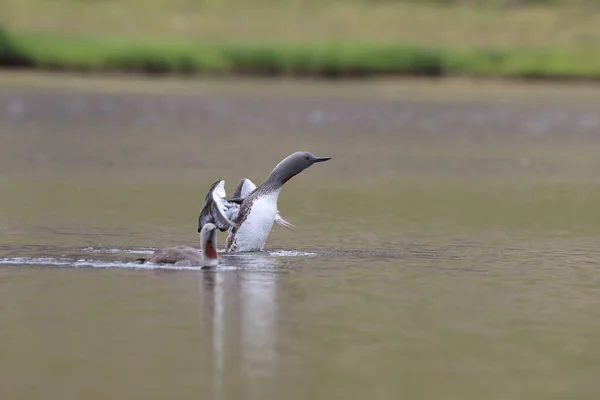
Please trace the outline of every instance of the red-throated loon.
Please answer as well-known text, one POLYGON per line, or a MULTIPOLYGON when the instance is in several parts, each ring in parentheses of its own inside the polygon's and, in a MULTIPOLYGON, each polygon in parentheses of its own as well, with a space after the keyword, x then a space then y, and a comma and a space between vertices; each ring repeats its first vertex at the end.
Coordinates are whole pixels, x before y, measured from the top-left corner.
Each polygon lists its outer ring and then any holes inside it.
POLYGON ((281 161, 264 181, 257 187, 248 179, 243 179, 238 183, 231 199, 227 201, 224 186, 224 180, 218 180, 213 183, 205 199, 198 221, 198 231, 201 231, 206 224, 213 223, 222 231, 230 231, 226 243, 226 252, 239 252, 262 251, 273 224, 275 222, 290 229, 294 227, 280 216, 277 207, 277 200, 282 187, 290 179, 315 163, 330 160, 330 157, 317 157, 308 152, 299 151, 292 154, 281 161))
POLYGON ((217 227, 211 223, 206 223, 200 231, 200 240, 201 250, 186 246, 180 246, 168 247, 157 250, 148 258, 140 258, 135 261, 139 263, 149 263, 162 265, 167 264, 178 266, 191 266, 214 267, 218 266, 217 241, 217 227))

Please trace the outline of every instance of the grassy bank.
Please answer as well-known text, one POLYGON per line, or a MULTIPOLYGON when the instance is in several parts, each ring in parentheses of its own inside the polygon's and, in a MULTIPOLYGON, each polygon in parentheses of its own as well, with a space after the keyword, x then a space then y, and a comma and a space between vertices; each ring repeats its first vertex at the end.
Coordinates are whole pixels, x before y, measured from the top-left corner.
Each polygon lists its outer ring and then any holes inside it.
POLYGON ((394 43, 381 44, 355 42, 307 43, 255 42, 241 43, 177 41, 156 41, 146 40, 72 37, 46 34, 22 34, 5 31, 0 35, 0 62, 3 66, 52 70, 93 71, 111 71, 194 74, 198 73, 263 75, 272 76, 350 77, 380 75, 451 76, 473 76, 568 79, 600 79, 600 52, 581 49, 562 50, 533 48, 529 49, 456 49, 394 43))
POLYGON ((475 76, 565 79, 600 79, 600 15, 596 11, 597 0, 563 2, 535 1, 546 5, 529 5, 532 1, 521 1, 522 7, 508 7, 500 0, 471 1, 468 6, 451 1, 423 2, 338 0, 305 1, 246 0, 197 1, 183 0, 105 0, 101 1, 57 0, 50 2, 39 0, 0 0, 0 22, 5 28, 0 43, 0 63, 5 66, 86 71, 127 71, 165 73, 255 74, 273 76, 317 76, 321 77, 378 75, 475 76))

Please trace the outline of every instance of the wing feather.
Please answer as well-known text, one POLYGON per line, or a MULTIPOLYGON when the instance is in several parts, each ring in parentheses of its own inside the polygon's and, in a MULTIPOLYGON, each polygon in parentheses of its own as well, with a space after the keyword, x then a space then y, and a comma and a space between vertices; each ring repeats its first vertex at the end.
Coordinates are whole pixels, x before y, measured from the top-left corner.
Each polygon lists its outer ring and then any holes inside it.
POLYGON ((295 230, 297 229, 296 226, 283 219, 279 213, 279 211, 277 211, 277 213, 275 217, 275 222, 280 225, 291 230, 295 230))
POLYGON ((256 185, 248 178, 244 178, 239 181, 232 194, 232 199, 244 199, 251 193, 256 189, 256 185))
POLYGON ((203 226, 207 223, 212 223, 222 231, 226 231, 231 227, 237 227, 237 224, 234 223, 231 218, 233 211, 232 209, 239 208, 239 205, 226 200, 226 192, 224 187, 225 181, 223 180, 216 180, 211 186, 205 198, 198 220, 198 232, 200 232, 203 226))

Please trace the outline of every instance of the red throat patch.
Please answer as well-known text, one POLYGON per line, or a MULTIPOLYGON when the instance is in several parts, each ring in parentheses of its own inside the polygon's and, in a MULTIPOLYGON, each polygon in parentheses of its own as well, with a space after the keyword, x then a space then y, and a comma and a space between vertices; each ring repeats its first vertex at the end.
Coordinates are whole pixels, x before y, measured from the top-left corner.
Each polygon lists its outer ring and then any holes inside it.
POLYGON ((214 249, 213 241, 211 240, 207 240, 205 243, 205 253, 208 258, 212 258, 214 259, 218 258, 217 252, 215 248, 214 249))

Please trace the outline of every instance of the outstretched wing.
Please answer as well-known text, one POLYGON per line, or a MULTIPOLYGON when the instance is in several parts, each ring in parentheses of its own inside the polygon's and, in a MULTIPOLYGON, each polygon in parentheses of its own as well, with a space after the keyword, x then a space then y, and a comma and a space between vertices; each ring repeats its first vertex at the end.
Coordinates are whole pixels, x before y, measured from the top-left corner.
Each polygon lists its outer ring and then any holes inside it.
POLYGON ((238 200, 243 200, 251 193, 256 189, 256 185, 250 180, 246 178, 242 178, 238 183, 234 190, 232 195, 232 199, 238 200))
POLYGON ((236 218, 232 215, 235 211, 236 216, 239 209, 239 205, 226 200, 226 194, 224 186, 225 182, 224 180, 216 180, 211 186, 205 198, 198 220, 198 232, 200 232, 203 226, 207 223, 212 223, 222 231, 226 231, 231 227, 238 227, 232 220, 236 218))

